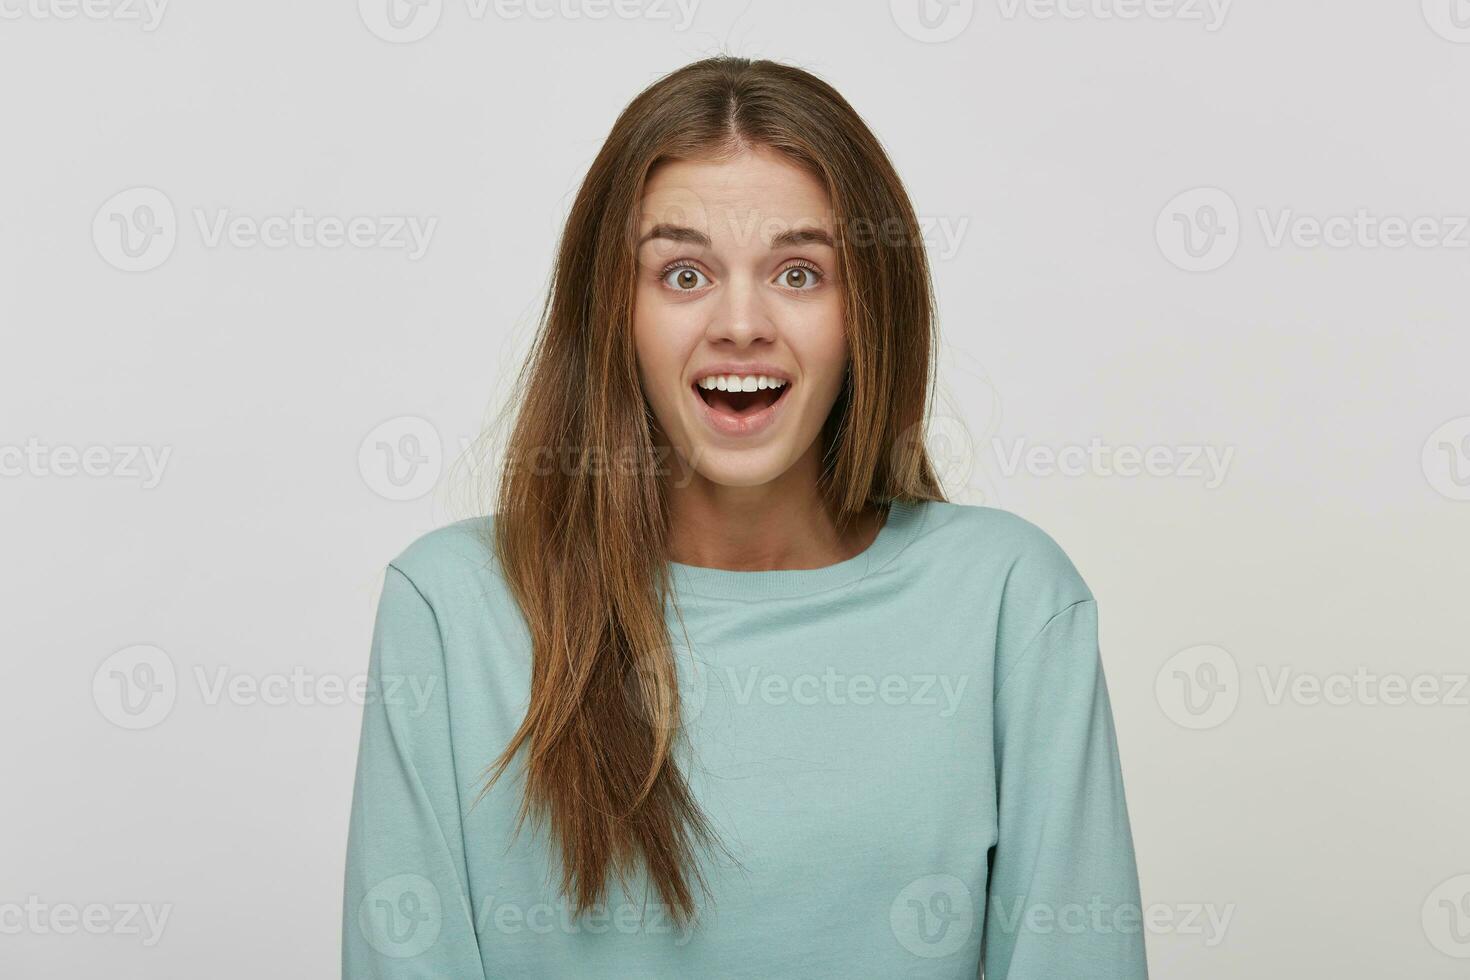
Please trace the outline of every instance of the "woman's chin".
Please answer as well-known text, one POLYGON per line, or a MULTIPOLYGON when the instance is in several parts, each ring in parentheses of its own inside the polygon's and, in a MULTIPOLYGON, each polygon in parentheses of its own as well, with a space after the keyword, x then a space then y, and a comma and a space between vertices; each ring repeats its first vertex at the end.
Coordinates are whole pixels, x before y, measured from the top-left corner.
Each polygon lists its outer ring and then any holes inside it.
POLYGON ((765 485, 778 479, 787 469, 786 456, 778 444, 732 448, 696 442, 689 454, 684 454, 685 466, 706 482, 724 487, 752 487, 765 485))

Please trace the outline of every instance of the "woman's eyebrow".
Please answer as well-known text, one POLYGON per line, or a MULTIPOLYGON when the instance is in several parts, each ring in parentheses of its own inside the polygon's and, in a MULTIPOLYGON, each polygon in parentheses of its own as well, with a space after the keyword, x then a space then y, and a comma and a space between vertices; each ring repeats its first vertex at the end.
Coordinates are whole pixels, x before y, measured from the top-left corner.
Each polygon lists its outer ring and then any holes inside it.
POLYGON ((832 236, 826 230, 819 228, 806 228, 787 231, 777 234, 773 239, 771 246, 773 250, 781 248, 809 244, 818 244, 835 248, 832 236))
MULTIPOLYGON (((693 228, 665 223, 655 225, 639 239, 639 246, 655 238, 705 247, 711 247, 711 241, 705 233, 693 228)), ((806 228, 784 231, 774 236, 770 246, 772 250, 806 244, 818 244, 835 248, 832 236, 822 228, 806 228)))
POLYGON ((661 239, 706 247, 711 246, 711 241, 707 235, 699 230, 687 227, 664 223, 655 224, 638 242, 639 246, 653 239, 661 239))

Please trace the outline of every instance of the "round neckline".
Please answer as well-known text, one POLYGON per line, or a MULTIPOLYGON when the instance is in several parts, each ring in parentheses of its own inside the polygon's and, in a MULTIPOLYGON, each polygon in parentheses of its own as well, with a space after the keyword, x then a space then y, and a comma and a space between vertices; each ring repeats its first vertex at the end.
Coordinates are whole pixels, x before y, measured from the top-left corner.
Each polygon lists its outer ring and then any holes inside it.
POLYGON ((892 497, 888 502, 887 515, 874 540, 859 554, 830 565, 809 569, 736 570, 667 562, 677 593, 711 597, 751 600, 802 596, 848 585, 877 572, 895 558, 915 536, 926 510, 924 500, 908 501, 892 497))

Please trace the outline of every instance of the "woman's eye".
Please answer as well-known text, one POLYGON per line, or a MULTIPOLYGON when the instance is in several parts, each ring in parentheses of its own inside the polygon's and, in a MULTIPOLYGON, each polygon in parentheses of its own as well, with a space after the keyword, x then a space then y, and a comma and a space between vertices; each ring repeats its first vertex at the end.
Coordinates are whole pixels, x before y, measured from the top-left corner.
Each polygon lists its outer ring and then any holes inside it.
POLYGON ((706 279, 700 271, 690 266, 677 266, 667 271, 662 280, 673 289, 677 291, 693 291, 702 287, 705 283, 700 281, 706 279))
MULTIPOLYGON (((699 270, 691 266, 674 266, 662 276, 664 284, 675 291, 696 291, 709 284, 708 278, 699 270)), ((786 288, 801 291, 813 289, 821 280, 821 274, 814 269, 803 266, 793 266, 781 272, 778 276, 778 282, 786 288)))
POLYGON ((820 274, 814 270, 803 266, 793 266, 783 271, 780 275, 781 284, 794 290, 805 290, 813 288, 820 280, 820 274))

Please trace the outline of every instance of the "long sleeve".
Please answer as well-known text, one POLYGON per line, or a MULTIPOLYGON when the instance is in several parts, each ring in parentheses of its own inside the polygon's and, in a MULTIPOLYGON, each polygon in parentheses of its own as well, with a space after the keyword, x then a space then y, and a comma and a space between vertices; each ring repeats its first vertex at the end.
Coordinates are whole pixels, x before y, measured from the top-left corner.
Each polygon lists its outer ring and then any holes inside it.
POLYGON ((1067 606, 1049 620, 1003 678, 997 678, 995 723, 998 835, 991 857, 983 951, 986 980, 1147 980, 1137 871, 1112 714, 1098 647, 1096 602, 1087 598, 1067 606))
POLYGON ((387 570, 374 628, 347 847, 342 934, 342 977, 346 980, 484 980, 477 937, 470 913, 459 792, 452 755, 443 645, 434 611, 407 576, 390 564, 387 570))

